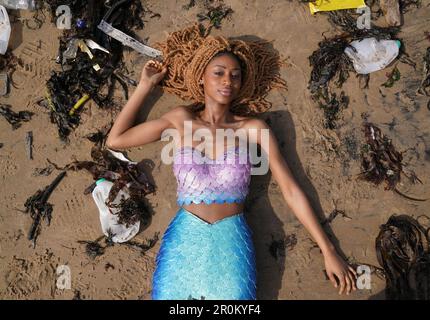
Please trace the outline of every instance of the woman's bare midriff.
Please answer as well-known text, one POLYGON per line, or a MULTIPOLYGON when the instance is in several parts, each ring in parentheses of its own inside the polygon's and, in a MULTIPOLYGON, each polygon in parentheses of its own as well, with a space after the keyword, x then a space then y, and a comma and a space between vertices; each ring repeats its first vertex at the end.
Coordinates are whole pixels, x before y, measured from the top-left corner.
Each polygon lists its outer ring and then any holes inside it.
POLYGON ((238 214, 242 212, 244 208, 244 203, 224 203, 218 204, 220 203, 204 204, 196 204, 192 203, 192 204, 182 206, 183 208, 197 216, 203 220, 209 223, 213 223, 221 219, 238 214))

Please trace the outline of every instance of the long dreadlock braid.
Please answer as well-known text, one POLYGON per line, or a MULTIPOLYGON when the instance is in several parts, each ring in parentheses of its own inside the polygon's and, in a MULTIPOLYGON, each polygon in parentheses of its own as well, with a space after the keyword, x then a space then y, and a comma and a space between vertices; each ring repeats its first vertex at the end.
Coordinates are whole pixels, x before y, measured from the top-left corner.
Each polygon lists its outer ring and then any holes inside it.
POLYGON ((238 95, 232 103, 231 112, 240 115, 251 115, 266 111, 271 107, 271 103, 265 99, 269 91, 276 87, 286 89, 286 84, 279 74, 279 69, 282 63, 278 54, 268 48, 269 42, 262 40, 247 41, 235 39, 227 39, 221 36, 210 36, 196 24, 190 27, 171 33, 165 42, 156 45, 163 53, 164 63, 169 67, 162 84, 165 90, 175 94, 185 100, 191 100, 196 103, 191 108, 203 108, 204 92, 203 87, 199 82, 210 60, 219 53, 224 52, 232 53, 239 59, 242 69, 242 84, 238 95))

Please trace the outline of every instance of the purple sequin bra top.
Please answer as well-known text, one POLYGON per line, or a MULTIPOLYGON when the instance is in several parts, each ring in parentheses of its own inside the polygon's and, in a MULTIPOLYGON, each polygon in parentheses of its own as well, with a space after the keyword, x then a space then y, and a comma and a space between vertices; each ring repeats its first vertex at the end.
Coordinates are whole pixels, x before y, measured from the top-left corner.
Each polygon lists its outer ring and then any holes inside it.
POLYGON ((174 156, 173 167, 173 171, 177 181, 177 204, 180 206, 194 203, 198 204, 203 202, 207 204, 214 203, 240 203, 244 201, 248 192, 249 185, 251 174, 251 165, 247 149, 236 146, 229 147, 222 155, 218 155, 216 159, 209 158, 200 151, 190 146, 184 146, 177 149, 174 156))

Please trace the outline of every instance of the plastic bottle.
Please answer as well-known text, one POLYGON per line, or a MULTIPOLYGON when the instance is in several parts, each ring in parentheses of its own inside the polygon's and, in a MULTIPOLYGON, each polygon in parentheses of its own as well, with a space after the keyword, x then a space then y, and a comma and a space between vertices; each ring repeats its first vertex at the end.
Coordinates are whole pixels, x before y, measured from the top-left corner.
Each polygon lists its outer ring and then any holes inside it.
POLYGON ((0 54, 4 55, 6 53, 9 41, 11 30, 11 28, 9 18, 5 7, 1 5, 0 6, 0 54))
MULTIPOLYGON (((137 221, 134 225, 129 225, 128 229, 125 225, 118 223, 118 216, 114 213, 120 212, 120 208, 111 208, 106 205, 105 201, 107 201, 109 193, 113 183, 102 178, 96 181, 96 186, 92 193, 93 198, 99 210, 101 226, 104 234, 108 237, 108 229, 115 235, 112 238, 113 241, 119 243, 125 242, 131 239, 138 233, 140 226, 140 221, 137 221)), ((123 190, 120 190, 117 196, 113 202, 113 204, 119 204, 122 197, 125 199, 129 198, 129 194, 123 190)))
POLYGON ((373 38, 367 38, 351 42, 350 46, 356 49, 356 53, 352 48, 348 47, 344 51, 352 61, 356 72, 360 74, 366 74, 383 69, 389 65, 398 55, 401 42, 397 40, 378 40, 372 37, 373 38))
POLYGON ((2 5, 6 7, 6 8, 13 9, 33 10, 37 7, 36 6, 35 0, 0 0, 0 5, 2 5))

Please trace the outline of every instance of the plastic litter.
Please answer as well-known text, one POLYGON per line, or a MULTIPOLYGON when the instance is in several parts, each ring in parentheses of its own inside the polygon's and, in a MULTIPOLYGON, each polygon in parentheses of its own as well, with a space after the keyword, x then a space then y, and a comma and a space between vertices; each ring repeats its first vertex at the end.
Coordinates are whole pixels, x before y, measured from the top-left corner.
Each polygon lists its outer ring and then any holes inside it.
POLYGON ((0 0, 0 5, 2 5, 7 8, 12 9, 32 10, 35 10, 36 8, 36 1, 34 0, 0 0))
MULTIPOLYGON (((103 233, 107 236, 109 236, 109 232, 113 233, 112 241, 119 243, 125 242, 130 240, 138 233, 140 226, 140 221, 137 221, 134 225, 129 225, 128 229, 125 225, 118 223, 118 217, 115 213, 119 212, 120 208, 109 208, 105 202, 108 198, 109 193, 113 183, 102 178, 96 181, 96 186, 92 193, 93 198, 99 210, 100 216, 100 220, 103 233)), ((130 197, 125 188, 124 188, 119 191, 117 196, 112 203, 115 204, 119 204, 122 197, 126 200, 130 197)), ((131 164, 137 164, 137 163, 129 160, 120 152, 109 150, 114 156, 123 161, 129 162, 131 164)))
MULTIPOLYGON (((82 52, 83 52, 87 53, 90 59, 92 60, 94 57, 91 51, 84 41, 82 40, 78 40, 78 45, 82 52)), ((94 70, 99 71, 101 69, 99 65, 97 63, 93 65, 94 70)))
POLYGON ((111 53, 106 49, 101 46, 94 41, 90 39, 86 39, 85 42, 88 47, 94 50, 98 49, 99 50, 103 51, 109 54, 111 53))
POLYGON ((79 39, 75 38, 73 38, 68 42, 66 50, 64 51, 62 55, 63 57, 63 62, 64 62, 68 59, 75 59, 77 54, 78 48, 78 43, 79 39))
POLYGON ((364 1, 365 0, 333 0, 329 1, 325 0, 317 0, 314 2, 309 2, 309 6, 310 8, 311 14, 315 14, 316 12, 323 11, 332 11, 336 10, 356 8, 365 7, 366 5, 364 1))
POLYGON ((354 41, 349 45, 352 47, 347 47, 344 51, 351 60, 352 60, 355 71, 359 74, 368 74, 385 68, 396 58, 399 53, 399 49, 401 45, 401 42, 397 40, 378 40, 372 37, 354 41), (353 48, 357 50, 355 52, 353 48))
POLYGON ((104 20, 103 19, 97 27, 111 37, 119 41, 125 45, 130 47, 142 54, 155 58, 163 56, 161 51, 160 51, 145 45, 133 38, 121 31, 115 28, 104 20))
POLYGON ((0 54, 5 54, 7 50, 8 45, 11 31, 11 28, 8 14, 5 7, 1 5, 0 6, 0 54))
MULTIPOLYGON (((118 223, 118 217, 115 213, 119 212, 120 208, 111 208, 107 206, 105 202, 108 198, 109 192, 113 184, 113 183, 102 178, 95 183, 97 184, 92 193, 93 198, 99 210, 101 226, 103 233, 109 237, 109 233, 114 234, 112 241, 119 243, 125 242, 131 239, 138 233, 140 226, 140 221, 138 221, 134 224, 129 226, 128 228, 124 225, 118 223)), ((130 196, 122 188, 113 202, 113 204, 119 204, 122 197, 126 199, 130 196)))

